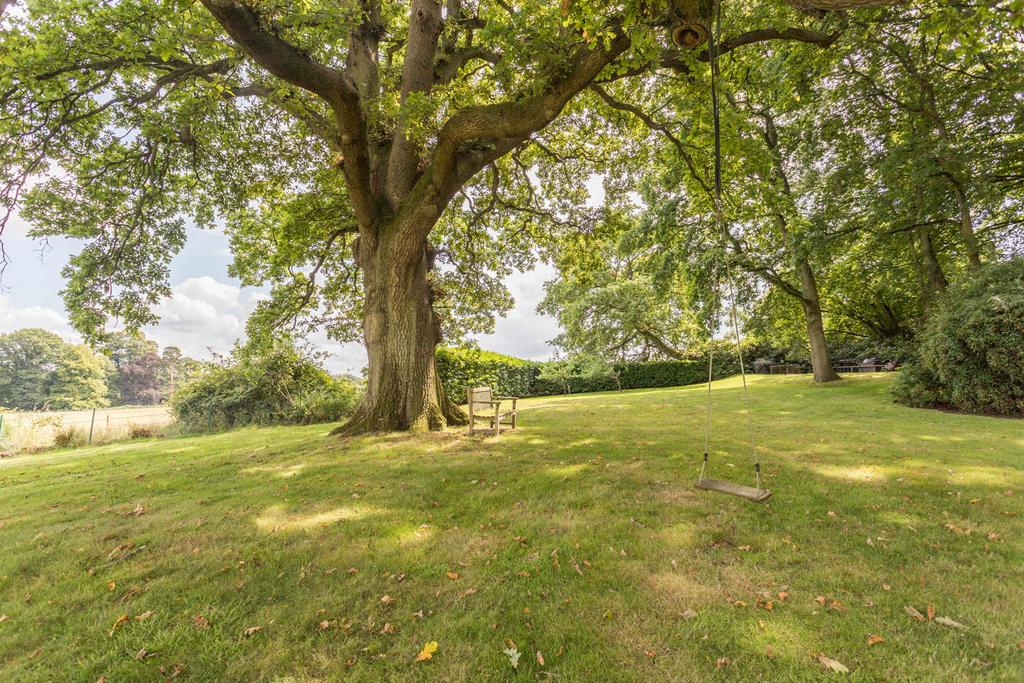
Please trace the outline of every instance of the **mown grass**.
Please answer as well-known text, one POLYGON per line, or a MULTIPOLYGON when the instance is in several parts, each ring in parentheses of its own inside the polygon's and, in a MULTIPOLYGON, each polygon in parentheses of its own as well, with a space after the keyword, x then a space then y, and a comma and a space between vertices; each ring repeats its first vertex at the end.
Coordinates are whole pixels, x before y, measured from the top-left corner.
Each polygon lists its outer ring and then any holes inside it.
MULTIPOLYGON (((835 386, 814 387, 804 377, 756 378, 752 387, 757 443, 773 498, 764 506, 692 488, 701 461, 702 387, 524 400, 520 428, 495 441, 456 433, 388 436, 341 441, 326 436, 329 426, 262 429, 19 457, 0 463, 0 634, 0 680, 161 680, 305 680, 406 681, 551 680, 574 681, 818 680, 832 676, 813 656, 821 652, 850 668, 849 680, 1022 680, 1024 670, 1024 556, 1019 515, 1024 511, 1024 422, 906 409, 890 403, 887 376, 852 377, 835 386), (962 622, 964 631, 905 615, 905 604, 962 622), (502 651, 511 640, 522 654, 517 672, 502 651), (439 643, 432 661, 414 661, 427 641, 439 643)), ((712 474, 752 482, 741 396, 735 378, 717 385, 712 474)))

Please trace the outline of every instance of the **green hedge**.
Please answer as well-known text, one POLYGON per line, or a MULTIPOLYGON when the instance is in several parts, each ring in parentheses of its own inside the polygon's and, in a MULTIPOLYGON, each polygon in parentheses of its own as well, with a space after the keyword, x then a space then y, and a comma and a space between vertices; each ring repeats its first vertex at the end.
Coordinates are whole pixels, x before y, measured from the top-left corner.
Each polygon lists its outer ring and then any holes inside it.
MULTIPOLYGON (((491 386, 497 394, 524 397, 563 394, 565 389, 563 382, 539 377, 545 364, 520 359, 482 350, 459 348, 439 348, 437 354, 439 375, 447 393, 457 403, 464 403, 467 386, 491 386)), ((606 373, 595 373, 584 368, 582 361, 561 361, 567 368, 569 392, 574 393, 687 385, 706 381, 706 360, 695 359, 678 361, 629 362, 610 364, 606 373)), ((731 364, 726 362, 724 370, 731 369, 731 364)))

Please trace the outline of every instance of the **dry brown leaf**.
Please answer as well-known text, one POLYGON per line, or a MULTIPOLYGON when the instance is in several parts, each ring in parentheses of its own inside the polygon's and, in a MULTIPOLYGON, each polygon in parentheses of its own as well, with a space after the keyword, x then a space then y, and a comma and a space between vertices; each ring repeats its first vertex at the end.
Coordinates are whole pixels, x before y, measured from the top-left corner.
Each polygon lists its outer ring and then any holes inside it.
POLYGON ((885 642, 885 638, 879 635, 875 634, 870 634, 867 639, 867 644, 869 647, 885 642))
POLYGON ((395 633, 396 629, 395 629, 394 625, 388 622, 389 623, 385 623, 381 631, 381 634, 386 634, 390 635, 395 633))
POLYGON ((770 644, 766 646, 765 656, 770 659, 774 658, 774 654, 772 646, 770 644))
POLYGON ((987 536, 988 540, 995 542, 995 541, 999 541, 1001 537, 999 536, 1001 535, 996 532, 990 532, 987 536))
POLYGON ((721 657, 716 660, 716 668, 722 668, 729 665, 732 661, 726 657, 721 657))
POLYGON ((826 596, 820 595, 814 598, 814 600, 819 604, 823 606, 826 604, 827 600, 826 596))
POLYGON ((815 654, 815 659, 825 667, 837 673, 849 673, 849 669, 840 662, 827 656, 822 653, 815 654))
POLYGON ((697 617, 698 616, 697 612, 692 609, 687 609, 680 613, 680 617, 686 620, 689 620, 697 617))
POLYGON ((380 601, 380 602, 385 605, 390 605, 394 602, 394 598, 388 595, 383 595, 380 601))
POLYGON ((107 586, 108 588, 108 592, 112 592, 116 587, 116 582, 112 580, 108 582, 107 586))
POLYGON ((784 590, 777 593, 778 601, 783 602, 790 596, 789 592, 784 590))
POLYGON ((883 584, 882 586, 884 591, 891 591, 892 588, 891 585, 887 584, 883 584))
POLYGON ((943 616, 935 617, 935 622, 942 625, 953 628, 960 629, 966 629, 966 626, 947 617, 943 616))
POLYGON ((846 612, 846 607, 837 599, 832 599, 829 604, 829 609, 840 612, 846 612))
POLYGON ((8 615, 4 614, 0 614, 0 622, 6 621, 9 618, 8 615))
POLYGON ((109 636, 112 636, 117 628, 121 626, 125 623, 129 621, 129 614, 121 614, 113 624, 111 630, 110 628, 109 636))
POLYGON ((928 620, 934 619, 936 615, 936 612, 933 606, 929 604, 927 607, 926 612, 928 620))
POLYGON ((543 666, 545 665, 545 661, 541 651, 538 650, 536 653, 536 660, 539 666, 543 666))
POLYGON ((336 622, 329 620, 322 620, 318 625, 319 630, 325 630, 331 628, 336 622))
POLYGON ((421 651, 416 657, 416 661, 426 661, 432 659, 433 654, 438 650, 438 643, 435 641, 430 641, 424 645, 421 651))
POLYGON ((446 573, 448 579, 452 580, 456 580, 459 579, 459 573, 450 571, 446 573))
POLYGON ((250 637, 262 629, 260 626, 252 626, 247 628, 243 632, 244 637, 250 637))
POLYGON ((195 627, 202 629, 210 629, 210 623, 207 618, 200 614, 196 614, 193 618, 193 623, 195 627))
POLYGON ((350 567, 347 571, 347 574, 352 575, 358 573, 358 569, 354 567, 350 567))
POLYGON ((923 615, 913 607, 909 605, 904 606, 904 611, 910 616, 916 620, 921 621, 925 621, 926 617, 923 615))
POLYGON ((143 621, 147 619, 152 616, 153 616, 154 612, 150 610, 148 610, 135 616, 134 619, 137 621, 143 621))

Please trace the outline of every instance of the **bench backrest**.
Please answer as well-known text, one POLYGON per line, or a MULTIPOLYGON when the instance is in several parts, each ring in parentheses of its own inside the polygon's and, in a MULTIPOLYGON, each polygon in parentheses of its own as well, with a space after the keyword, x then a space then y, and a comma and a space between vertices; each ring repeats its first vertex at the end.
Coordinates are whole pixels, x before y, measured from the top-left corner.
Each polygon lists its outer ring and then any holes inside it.
POLYGON ((489 405, 492 400, 492 391, 490 387, 476 387, 474 388, 467 388, 467 403, 472 413, 484 411, 493 411, 493 406, 489 405))

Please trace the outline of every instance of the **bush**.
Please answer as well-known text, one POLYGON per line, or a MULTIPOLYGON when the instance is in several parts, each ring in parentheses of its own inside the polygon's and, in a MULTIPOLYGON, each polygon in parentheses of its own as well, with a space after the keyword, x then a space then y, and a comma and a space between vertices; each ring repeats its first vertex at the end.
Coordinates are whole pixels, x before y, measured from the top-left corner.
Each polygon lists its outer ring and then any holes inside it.
POLYGON ((215 428, 229 428, 248 425, 288 424, 307 424, 340 420, 351 414, 360 396, 360 389, 351 381, 333 377, 319 366, 315 360, 305 355, 285 340, 268 348, 236 349, 229 361, 189 380, 176 391, 171 404, 172 412, 185 429, 205 430, 210 422, 215 428))
POLYGON ((989 264, 969 280, 949 290, 936 307, 924 330, 919 336, 916 358, 901 372, 893 389, 896 400, 914 406, 930 406, 943 405, 967 412, 1019 415, 1024 414, 1024 258, 989 264))
POLYGON ((153 425, 140 424, 130 423, 128 427, 128 435, 130 439, 135 439, 152 438, 158 435, 158 429, 153 425))
POLYGON ((60 426, 55 429, 53 440, 53 446, 56 448, 69 448, 84 445, 86 441, 86 436, 82 431, 72 426, 60 426))

